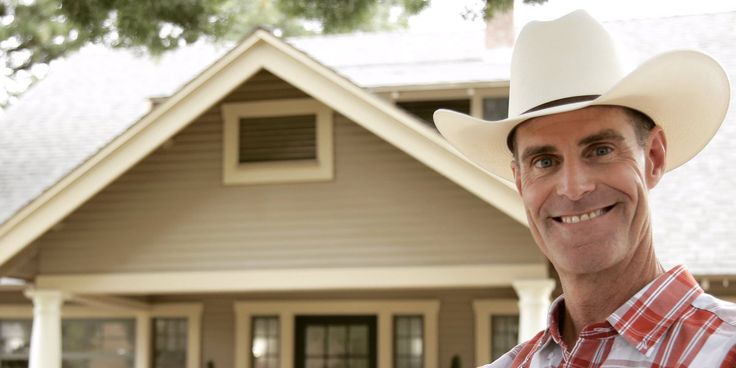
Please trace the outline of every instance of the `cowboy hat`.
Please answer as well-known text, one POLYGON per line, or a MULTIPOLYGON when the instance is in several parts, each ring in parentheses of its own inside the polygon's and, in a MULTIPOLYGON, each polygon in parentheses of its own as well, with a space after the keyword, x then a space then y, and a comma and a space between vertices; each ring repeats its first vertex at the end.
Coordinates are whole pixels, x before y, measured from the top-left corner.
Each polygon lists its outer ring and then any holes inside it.
POLYGON ((509 106, 509 118, 497 121, 487 121, 442 108, 434 113, 434 121, 441 134, 466 157, 485 170, 507 180, 513 181, 510 163, 513 158, 507 144, 507 137, 515 126, 531 118, 575 110, 595 105, 614 105, 628 107, 646 114, 665 131, 668 143, 666 170, 671 170, 690 160, 710 141, 724 119, 730 100, 730 88, 727 75, 719 63, 711 57, 701 52, 692 50, 674 50, 655 56, 628 73, 613 39, 604 27, 583 10, 578 10, 556 20, 546 22, 532 21, 521 30, 512 55, 509 106))

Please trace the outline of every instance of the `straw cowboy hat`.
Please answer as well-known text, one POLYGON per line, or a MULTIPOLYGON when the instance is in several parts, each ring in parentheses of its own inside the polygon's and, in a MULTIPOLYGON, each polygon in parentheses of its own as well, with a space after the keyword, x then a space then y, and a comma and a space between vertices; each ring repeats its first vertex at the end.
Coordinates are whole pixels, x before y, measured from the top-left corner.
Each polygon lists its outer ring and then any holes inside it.
POLYGON ((498 121, 487 121, 453 111, 441 109, 434 112, 434 121, 441 134, 456 148, 474 163, 489 172, 508 180, 513 180, 510 164, 512 155, 507 146, 507 138, 512 129, 523 121, 536 117, 575 110, 594 105, 615 105, 628 107, 643 112, 664 129, 668 142, 667 172, 690 160, 706 145, 716 132, 724 118, 730 101, 730 89, 727 75, 719 63, 711 57, 701 52, 692 50, 676 50, 657 55, 627 73, 611 35, 585 11, 579 10, 553 21, 528 23, 521 31, 512 56, 509 104, 509 118, 498 121))

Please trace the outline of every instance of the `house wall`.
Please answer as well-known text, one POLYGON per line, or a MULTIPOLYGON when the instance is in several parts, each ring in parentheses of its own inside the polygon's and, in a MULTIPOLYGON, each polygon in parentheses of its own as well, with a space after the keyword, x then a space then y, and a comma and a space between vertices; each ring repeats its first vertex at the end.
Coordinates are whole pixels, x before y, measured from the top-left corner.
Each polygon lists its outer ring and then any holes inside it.
MULTIPOLYGON (((203 303, 202 367, 209 361, 215 362, 215 367, 232 367, 234 355, 235 315, 233 306, 236 301, 277 300, 383 300, 399 299, 404 300, 436 300, 440 302, 438 327, 439 333, 438 345, 439 367, 450 367, 452 356, 457 355, 461 356, 462 368, 470 368, 475 366, 474 325, 475 321, 471 302, 476 299, 500 298, 515 299, 516 295, 511 288, 498 288, 496 289, 469 289, 403 290, 347 292, 292 293, 250 294, 171 295, 151 297, 151 302, 159 303, 174 302, 199 302, 203 303)), ((250 349, 247 345, 242 349, 250 349)))
MULTIPOLYGON (((494 208, 358 125, 341 116, 335 116, 335 179, 329 182, 225 186, 222 182, 222 123, 219 106, 214 106, 173 138, 173 143, 165 144, 86 203, 38 240, 40 274, 214 270, 243 270, 247 269, 460 264, 540 263, 542 258, 526 228, 494 208)), ((264 99, 304 97, 303 93, 268 73, 262 72, 226 97, 225 102, 264 99)))

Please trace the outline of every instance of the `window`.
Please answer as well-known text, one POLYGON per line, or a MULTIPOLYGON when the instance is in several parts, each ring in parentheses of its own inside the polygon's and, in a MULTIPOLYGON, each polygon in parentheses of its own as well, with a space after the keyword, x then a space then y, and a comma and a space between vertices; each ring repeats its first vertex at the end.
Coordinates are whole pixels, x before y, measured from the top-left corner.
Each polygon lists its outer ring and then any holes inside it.
POLYGON ((459 100, 438 100, 416 101, 408 101, 398 102, 397 106, 401 107, 421 120, 430 127, 435 128, 433 117, 433 113, 438 109, 444 108, 468 114, 470 113, 470 99, 461 99, 459 100))
MULTIPOLYGON (((70 368, 83 367, 118 368, 135 367, 135 361, 147 360, 151 367, 164 367, 190 368, 199 367, 200 360, 201 304, 167 303, 165 304, 152 304, 147 312, 113 311, 81 306, 64 306, 62 313, 62 368, 70 368), (177 351, 185 343, 186 360, 182 364, 172 362, 167 367, 155 353, 164 351, 176 356, 182 356, 177 351), (148 351, 145 357, 139 355, 141 351, 148 351)), ((29 359, 33 312, 31 306, 0 306, 0 368, 27 367, 29 359)))
POLYGON ((70 368, 100 366, 115 368, 132 368, 134 364, 135 348, 135 319, 64 319, 62 323, 62 368, 70 368))
POLYGON ((153 368, 172 368, 185 367, 187 358, 187 343, 188 326, 186 318, 153 318, 153 368))
MULTIPOLYGON (((279 329, 274 344, 278 344, 279 366, 286 364, 304 368, 311 367, 336 366, 348 368, 370 368, 395 366, 395 334, 393 330, 397 317, 408 317, 412 321, 421 321, 421 327, 414 326, 413 331, 422 330, 422 367, 438 367, 438 320, 439 300, 396 301, 378 300, 321 300, 262 300, 235 303, 235 346, 239 347, 235 352, 235 368, 255 368, 253 357, 253 347, 256 336, 260 336, 255 325, 259 318, 277 318, 279 329), (385 326, 379 335, 379 326, 385 326)), ((260 352, 269 349, 259 348, 260 352)))
POLYGON ((264 317, 257 316, 252 318, 252 330, 251 334, 252 338, 251 349, 251 367, 256 368, 277 368, 280 366, 279 361, 280 354, 279 349, 279 318, 274 316, 264 317))
POLYGON ((16 320, 0 320, 0 368, 24 368, 28 366, 28 361, 31 337, 32 321, 25 319, 20 319, 16 320))
POLYGON ((491 357, 492 361, 497 359, 517 345, 519 328, 519 319, 517 315, 493 315, 490 317, 491 323, 490 329, 491 333, 491 357))
POLYGON ((476 345, 475 349, 476 360, 475 365, 482 366, 493 361, 517 345, 518 333, 518 300, 514 299, 490 299, 486 300, 477 300, 473 301, 473 308, 475 316, 475 339, 476 345))
POLYGON ((312 99, 291 99, 286 100, 223 104, 222 111, 224 126, 224 151, 223 166, 224 180, 226 184, 248 184, 331 180, 333 176, 333 154, 332 111, 326 106, 312 99))
POLYGON ((483 119, 492 121, 506 119, 508 116, 508 111, 509 97, 487 97, 483 99, 483 119))
POLYGON ((330 368, 334 367, 357 368, 376 368, 376 316, 296 316, 296 368, 330 368))
POLYGON ((424 345, 423 316, 394 316, 394 368, 423 368, 424 345))

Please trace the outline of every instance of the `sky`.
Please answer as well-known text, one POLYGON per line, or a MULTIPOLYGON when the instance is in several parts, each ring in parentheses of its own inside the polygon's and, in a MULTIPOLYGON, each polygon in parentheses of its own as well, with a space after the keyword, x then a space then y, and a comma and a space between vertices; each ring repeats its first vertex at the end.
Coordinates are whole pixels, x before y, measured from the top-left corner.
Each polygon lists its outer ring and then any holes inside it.
MULTIPOLYGON (((732 11, 736 11, 736 1, 732 0, 549 0, 543 5, 526 5, 516 6, 516 11, 521 11, 523 20, 547 20, 556 18, 576 9, 585 9, 600 21, 619 19, 645 18, 732 11)), ((442 24, 443 29, 451 28, 464 29, 482 29, 485 24, 481 21, 471 22, 463 19, 460 15, 465 8, 478 9, 482 8, 483 0, 431 0, 431 6, 409 20, 410 30, 414 32, 429 32, 437 28, 437 24, 442 24)), ((521 0, 516 0, 517 5, 521 0)))

